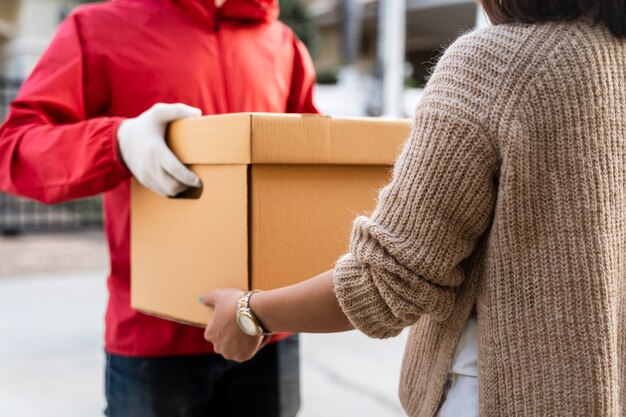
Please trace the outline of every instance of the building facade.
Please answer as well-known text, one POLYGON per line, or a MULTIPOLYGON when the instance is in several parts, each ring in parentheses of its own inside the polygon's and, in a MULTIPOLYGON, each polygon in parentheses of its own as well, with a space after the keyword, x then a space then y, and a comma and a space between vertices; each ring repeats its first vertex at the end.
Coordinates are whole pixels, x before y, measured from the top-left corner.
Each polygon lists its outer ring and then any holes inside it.
POLYGON ((79 2, 78 0, 1 0, 0 5, 0 76, 12 78, 23 78, 28 75, 47 46, 59 24, 79 2))
MULTIPOLYGON (((378 43, 378 20, 380 4, 378 0, 308 0, 309 9, 316 24, 319 35, 315 57, 316 70, 322 74, 342 65, 355 63, 366 70, 375 71, 378 43)), ((411 66, 413 78, 418 85, 423 84, 432 63, 445 47, 462 33, 475 27, 477 19, 477 4, 475 0, 406 0, 407 9, 406 16, 406 60, 411 66)))

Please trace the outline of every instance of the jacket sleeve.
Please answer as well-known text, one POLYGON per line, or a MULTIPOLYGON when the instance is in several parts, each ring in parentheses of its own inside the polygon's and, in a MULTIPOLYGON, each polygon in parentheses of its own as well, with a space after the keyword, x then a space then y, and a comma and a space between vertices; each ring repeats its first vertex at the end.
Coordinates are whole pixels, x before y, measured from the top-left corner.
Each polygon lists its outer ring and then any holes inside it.
POLYGON ((461 48, 453 46, 440 61, 416 110, 413 129, 393 170, 391 182, 381 191, 376 209, 370 217, 358 217, 354 223, 349 252, 337 262, 334 275, 335 293, 342 308, 354 326, 371 337, 385 338, 397 335, 403 328, 413 324, 423 315, 428 314, 437 320, 444 320, 451 314, 458 289, 465 278, 461 262, 472 254, 479 238, 485 233, 491 221, 496 191, 497 152, 479 117, 483 114, 480 83, 475 79, 472 62, 466 62, 472 54, 461 48))
POLYGON ((313 95, 316 79, 314 66, 312 60, 306 47, 294 34, 294 62, 290 92, 287 105, 287 113, 312 113, 316 114, 320 112, 315 106, 313 100, 313 95))
MULTIPOLYGON (((76 17, 71 14, 60 27, 51 44, 11 105, 8 118, 0 129, 0 191, 34 199, 46 203, 56 203, 97 194, 109 190, 131 176, 118 156, 116 134, 121 118, 101 117, 88 118, 85 91, 85 59, 76 17)), ((104 100, 103 97, 89 96, 90 101, 104 100)))

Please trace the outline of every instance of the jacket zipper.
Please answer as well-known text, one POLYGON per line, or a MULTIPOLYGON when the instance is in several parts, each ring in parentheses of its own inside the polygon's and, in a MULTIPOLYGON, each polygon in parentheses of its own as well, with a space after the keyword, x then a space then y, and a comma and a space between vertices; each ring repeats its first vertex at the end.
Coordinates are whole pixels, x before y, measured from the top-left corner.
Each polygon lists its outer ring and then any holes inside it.
POLYGON ((215 32, 217 41, 219 58, 220 62, 225 95, 226 101, 226 113, 232 113, 232 103, 230 91, 230 86, 228 80, 224 51, 221 28, 222 20, 222 14, 221 9, 217 9, 215 16, 215 20, 214 31, 215 32))

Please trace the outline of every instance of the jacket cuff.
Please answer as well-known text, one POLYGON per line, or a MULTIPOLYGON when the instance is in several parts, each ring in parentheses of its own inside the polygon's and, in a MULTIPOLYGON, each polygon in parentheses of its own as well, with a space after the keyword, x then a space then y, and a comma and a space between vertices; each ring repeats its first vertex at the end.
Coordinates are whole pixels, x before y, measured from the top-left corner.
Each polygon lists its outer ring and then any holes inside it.
POLYGON ((127 167, 123 160, 119 150, 117 134, 120 124, 127 119, 126 118, 120 117, 111 117, 112 122, 110 130, 108 134, 109 138, 110 151, 111 159, 114 162, 116 169, 119 173, 119 174, 127 179, 132 177, 132 173, 127 167))

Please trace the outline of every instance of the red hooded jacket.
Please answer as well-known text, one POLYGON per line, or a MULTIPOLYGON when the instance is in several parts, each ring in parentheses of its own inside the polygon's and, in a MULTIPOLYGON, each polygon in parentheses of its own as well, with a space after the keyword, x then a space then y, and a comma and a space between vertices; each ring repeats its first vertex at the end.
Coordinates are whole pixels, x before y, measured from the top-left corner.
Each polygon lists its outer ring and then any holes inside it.
POLYGON ((229 0, 217 11, 212 0, 114 0, 106 3, 80 7, 63 22, 51 44, 13 102, 8 119, 0 129, 0 190, 46 203, 54 203, 104 193, 105 224, 110 252, 111 268, 108 285, 110 295, 106 318, 106 348, 110 353, 134 356, 160 356, 211 353, 213 347, 203 340, 203 329, 170 322, 136 312, 130 306, 130 284, 129 173, 117 153, 116 130, 123 118, 135 117, 158 102, 182 102, 202 109, 205 114, 241 112, 317 112, 312 102, 314 72, 311 60, 304 46, 286 26, 277 21, 278 7, 274 0, 229 0))

